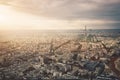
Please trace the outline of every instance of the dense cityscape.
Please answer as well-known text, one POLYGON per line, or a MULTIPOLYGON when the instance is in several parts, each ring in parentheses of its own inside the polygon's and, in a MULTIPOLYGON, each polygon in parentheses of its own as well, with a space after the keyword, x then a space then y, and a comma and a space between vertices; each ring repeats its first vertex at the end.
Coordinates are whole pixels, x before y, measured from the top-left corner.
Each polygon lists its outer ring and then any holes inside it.
POLYGON ((25 33, 26 32, 16 32, 12 31, 7 34, 1 34, 0 45, 0 80, 32 80, 51 79, 66 79, 93 80, 119 80, 120 78, 120 34, 119 30, 87 30, 89 31, 83 30, 69 30, 67 31, 29 31, 25 33))
POLYGON ((120 0, 108 0, 110 1, 102 0, 0 0, 0 80, 47 80, 45 79, 52 80, 108 80, 120 80, 120 0))

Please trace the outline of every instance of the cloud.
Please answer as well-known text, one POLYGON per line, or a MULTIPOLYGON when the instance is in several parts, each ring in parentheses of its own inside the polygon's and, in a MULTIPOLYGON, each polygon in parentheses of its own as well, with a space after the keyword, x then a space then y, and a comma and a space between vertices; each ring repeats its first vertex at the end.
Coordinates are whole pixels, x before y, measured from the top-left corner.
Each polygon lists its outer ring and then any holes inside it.
MULTIPOLYGON (((96 20, 107 21, 111 21, 116 22, 114 23, 111 22, 109 26, 111 25, 112 26, 119 26, 120 16, 120 0, 111 0, 107 1, 103 0, 1 0, 0 4, 1 3, 7 4, 12 6, 17 10, 18 10, 29 13, 36 15, 48 17, 51 19, 64 20, 71 20, 69 21, 74 20, 72 21, 81 20, 96 20)), ((102 23, 101 25, 103 25, 102 23)))
POLYGON ((119 11, 120 6, 119 3, 120 5, 120 0, 111 0, 107 1, 101 0, 43 0, 45 1, 41 0, 6 0, 2 2, 6 2, 5 1, 9 4, 10 4, 18 8, 19 9, 30 12, 34 14, 48 16, 53 18, 68 19, 78 19, 83 18, 98 19, 102 17, 103 18, 110 19, 108 18, 112 19, 114 15, 116 20, 116 17, 119 21, 119 18, 115 16, 119 16, 120 10, 119 11))

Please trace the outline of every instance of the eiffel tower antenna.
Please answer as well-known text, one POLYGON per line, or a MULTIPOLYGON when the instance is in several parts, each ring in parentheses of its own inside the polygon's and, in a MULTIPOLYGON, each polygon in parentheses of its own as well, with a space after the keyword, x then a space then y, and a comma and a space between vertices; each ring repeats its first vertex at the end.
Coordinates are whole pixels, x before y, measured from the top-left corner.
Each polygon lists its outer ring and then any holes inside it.
POLYGON ((87 26, 85 24, 85 40, 87 43, 87 26))

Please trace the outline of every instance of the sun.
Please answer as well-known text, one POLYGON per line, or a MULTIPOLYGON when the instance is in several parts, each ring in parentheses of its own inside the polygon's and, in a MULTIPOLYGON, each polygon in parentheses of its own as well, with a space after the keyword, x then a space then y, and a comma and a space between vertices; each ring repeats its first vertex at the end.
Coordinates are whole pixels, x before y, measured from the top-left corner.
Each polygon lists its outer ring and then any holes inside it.
POLYGON ((0 5, 0 22, 3 22, 7 20, 8 16, 7 16, 10 11, 10 6, 4 5, 0 5))

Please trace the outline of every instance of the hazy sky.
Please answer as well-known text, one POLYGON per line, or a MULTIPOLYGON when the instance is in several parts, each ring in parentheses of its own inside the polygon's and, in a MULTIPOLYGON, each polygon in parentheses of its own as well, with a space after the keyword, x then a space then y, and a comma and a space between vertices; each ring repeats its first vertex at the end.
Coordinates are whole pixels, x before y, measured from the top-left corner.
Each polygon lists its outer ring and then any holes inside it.
POLYGON ((80 29, 84 27, 84 25, 88 26, 90 28, 120 28, 120 0, 0 0, 0 28, 3 29, 80 29))

